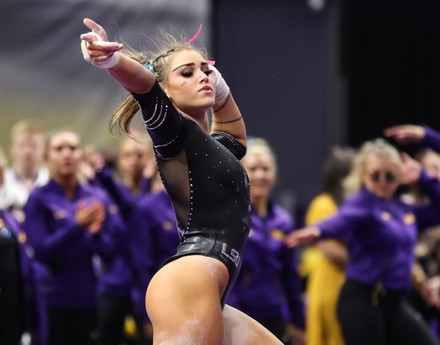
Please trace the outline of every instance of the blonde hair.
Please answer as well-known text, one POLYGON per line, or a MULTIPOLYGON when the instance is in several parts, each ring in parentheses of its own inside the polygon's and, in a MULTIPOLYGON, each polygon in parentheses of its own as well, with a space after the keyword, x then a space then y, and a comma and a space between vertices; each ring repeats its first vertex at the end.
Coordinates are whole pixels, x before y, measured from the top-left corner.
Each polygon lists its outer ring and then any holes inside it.
MULTIPOLYGON (((124 54, 143 65, 148 65, 148 67, 155 75, 159 84, 164 85, 167 81, 169 70, 169 63, 170 59, 175 53, 186 50, 192 50, 197 52, 208 60, 206 50, 196 47, 188 42, 187 38, 183 36, 178 38, 167 32, 162 30, 160 37, 157 41, 153 42, 156 48, 155 51, 145 51, 139 52, 129 47, 123 51, 124 54)), ((130 135, 130 126, 132 119, 140 109, 139 105, 132 95, 128 95, 126 99, 121 103, 112 117, 109 124, 110 132, 113 133, 116 131, 130 135)))
POLYGON ((20 121, 19 121, 12 126, 10 133, 11 141, 12 141, 17 137, 21 135, 30 135, 37 134, 43 136, 43 127, 39 121, 32 119, 24 119, 20 121))
POLYGON ((243 160, 245 160, 247 156, 254 154, 267 154, 272 160, 275 171, 277 171, 277 163, 276 156, 274 152, 269 144, 265 139, 258 137, 247 138, 247 143, 246 154, 243 160))
POLYGON ((372 141, 368 141, 363 144, 354 158, 350 172, 344 180, 343 185, 346 198, 358 192, 361 188, 363 184, 362 180, 365 172, 368 160, 372 157, 384 158, 392 161, 399 165, 403 162, 402 161, 399 151, 393 146, 382 139, 376 139, 372 141))

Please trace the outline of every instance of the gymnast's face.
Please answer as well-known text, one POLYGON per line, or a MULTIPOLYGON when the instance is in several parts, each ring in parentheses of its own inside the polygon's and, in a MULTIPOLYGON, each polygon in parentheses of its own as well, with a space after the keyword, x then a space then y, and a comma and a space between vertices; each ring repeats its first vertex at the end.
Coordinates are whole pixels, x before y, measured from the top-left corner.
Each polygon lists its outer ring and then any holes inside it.
POLYGON ((363 178, 364 185, 371 193, 380 198, 387 200, 391 200, 399 184, 401 173, 401 166, 396 162, 388 158, 383 157, 379 157, 372 155, 367 160, 363 178))
POLYGON ((169 60, 169 64, 167 80, 163 87, 166 93, 177 107, 186 114, 197 117, 201 115, 204 116, 209 108, 214 104, 215 96, 215 88, 213 75, 209 69, 208 63, 201 54, 194 50, 189 49, 175 52, 169 60))

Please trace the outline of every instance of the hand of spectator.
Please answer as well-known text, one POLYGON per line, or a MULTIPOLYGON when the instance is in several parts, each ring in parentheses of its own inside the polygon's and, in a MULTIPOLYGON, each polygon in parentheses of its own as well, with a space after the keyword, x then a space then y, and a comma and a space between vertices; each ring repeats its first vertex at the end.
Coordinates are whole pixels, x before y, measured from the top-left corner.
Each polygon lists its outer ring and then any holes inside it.
POLYGON ((293 231, 293 232, 286 237, 285 242, 288 247, 293 247, 304 244, 311 244, 317 241, 320 236, 320 229, 316 227, 312 226, 311 227, 307 227, 302 229, 293 231))
POLYGON ((424 127, 416 125, 411 125, 408 124, 404 125, 399 125, 390 127, 384 130, 384 134, 386 137, 390 137, 402 144, 406 144, 415 143, 421 142, 425 137, 425 131, 424 127))
POLYGON ((105 217, 105 208, 103 204, 98 201, 93 201, 92 203, 88 203, 82 199, 79 204, 75 215, 75 219, 78 224, 87 229, 90 233, 94 234, 100 231, 103 222, 105 217))
POLYGON ((403 184, 411 184, 415 183, 419 180, 422 167, 420 163, 405 153, 402 153, 402 177, 400 183, 403 184))

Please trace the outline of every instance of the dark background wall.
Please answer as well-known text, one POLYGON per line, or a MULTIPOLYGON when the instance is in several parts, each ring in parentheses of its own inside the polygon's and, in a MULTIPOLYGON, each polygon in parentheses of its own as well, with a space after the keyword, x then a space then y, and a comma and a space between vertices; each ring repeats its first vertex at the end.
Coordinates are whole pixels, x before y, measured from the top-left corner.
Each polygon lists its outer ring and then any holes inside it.
POLYGON ((392 1, 371 0, 367 1, 356 1, 344 0, 342 8, 342 58, 341 62, 343 72, 350 81, 348 104, 349 113, 347 125, 348 131, 348 141, 355 145, 372 136, 379 136, 383 127, 398 123, 426 123, 440 130, 440 87, 440 2, 435 0, 410 1, 412 0, 392 1))
POLYGON ((434 0, 370 1, 331 0, 325 2, 325 7, 319 11, 312 10, 306 1, 276 0, 271 1, 249 0, 214 0, 213 45, 219 63, 246 117, 249 134, 267 138, 273 146, 278 156, 280 171, 277 198, 295 210, 299 220, 311 198, 319 192, 322 165, 331 145, 350 145, 356 147, 366 140, 381 136, 382 130, 388 126, 400 123, 424 123, 440 130, 440 99, 438 95, 440 82, 440 3, 434 0))
POLYGON ((336 83, 336 71, 334 71, 335 45, 338 39, 335 35, 337 12, 330 6, 319 12, 311 10, 304 1, 290 1, 274 0, 269 2, 256 0, 243 1, 222 0, 213 2, 213 45, 216 58, 245 116, 249 135, 264 137, 271 143, 277 155, 279 168, 279 181, 276 196, 289 208, 301 211, 311 198, 319 191, 322 163, 331 145, 345 141, 344 134, 338 130, 344 126, 342 115, 333 99, 335 90, 331 86, 336 83))

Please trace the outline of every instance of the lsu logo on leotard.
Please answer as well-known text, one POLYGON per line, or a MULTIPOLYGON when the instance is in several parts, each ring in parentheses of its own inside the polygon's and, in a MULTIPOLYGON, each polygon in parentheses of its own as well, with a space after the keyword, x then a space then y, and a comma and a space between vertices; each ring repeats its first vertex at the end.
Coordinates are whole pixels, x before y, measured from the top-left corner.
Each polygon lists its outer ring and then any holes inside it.
POLYGON ((238 251, 232 248, 231 247, 230 253, 227 253, 227 251, 228 247, 226 243, 223 243, 221 253, 234 263, 236 266, 237 267, 239 266, 241 258, 240 259, 240 255, 238 251))

